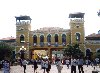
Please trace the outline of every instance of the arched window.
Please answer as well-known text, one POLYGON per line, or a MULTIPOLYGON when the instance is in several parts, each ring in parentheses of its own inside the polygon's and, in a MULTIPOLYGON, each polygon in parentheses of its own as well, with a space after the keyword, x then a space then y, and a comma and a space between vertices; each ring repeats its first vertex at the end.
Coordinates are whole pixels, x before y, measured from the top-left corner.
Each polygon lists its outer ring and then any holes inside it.
POLYGON ((37 36, 35 34, 33 37, 33 43, 37 43, 37 36))
POLYGON ((100 49, 99 50, 98 48, 97 53, 100 53, 100 49))
POLYGON ((55 34, 55 42, 58 42, 58 34, 55 34))
POLYGON ((42 34, 40 37, 40 42, 44 42, 44 36, 42 34))
POLYGON ((51 36, 50 33, 47 37, 47 42, 51 42, 51 36))
POLYGON ((86 49, 86 56, 89 58, 91 58, 91 50, 90 49, 86 49))
POLYGON ((64 34, 62 34, 62 43, 66 43, 66 35, 64 34))
POLYGON ((78 33, 76 33, 76 41, 80 41, 80 34, 78 33))
POLYGON ((24 43, 25 41, 24 40, 24 36, 22 34, 20 37, 20 43, 24 43))

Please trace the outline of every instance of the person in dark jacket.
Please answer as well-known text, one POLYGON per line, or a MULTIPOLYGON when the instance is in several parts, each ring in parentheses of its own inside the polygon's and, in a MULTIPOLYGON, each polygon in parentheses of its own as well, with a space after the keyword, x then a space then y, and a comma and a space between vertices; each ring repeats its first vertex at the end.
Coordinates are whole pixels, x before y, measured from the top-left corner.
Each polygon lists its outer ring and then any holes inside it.
POLYGON ((37 71, 38 65, 37 64, 37 60, 34 60, 34 73, 35 73, 36 70, 36 72, 37 73, 36 69, 37 71))

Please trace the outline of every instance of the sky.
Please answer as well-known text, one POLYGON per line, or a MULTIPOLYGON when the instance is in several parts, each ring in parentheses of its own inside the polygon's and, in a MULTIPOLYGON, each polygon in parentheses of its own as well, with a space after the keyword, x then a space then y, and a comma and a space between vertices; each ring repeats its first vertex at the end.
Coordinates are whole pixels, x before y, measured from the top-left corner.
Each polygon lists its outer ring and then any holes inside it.
POLYGON ((16 37, 16 21, 15 16, 26 15, 31 17, 32 18, 31 27, 32 25, 32 30, 34 30, 45 27, 58 27, 66 29, 69 29, 69 21, 70 19, 68 17, 70 13, 81 12, 85 13, 84 20, 85 20, 84 24, 85 30, 85 36, 86 36, 93 33, 98 33, 98 30, 100 30, 100 17, 98 17, 97 12, 99 11, 100 7, 100 0, 0 0, 0 38, 12 37, 16 37))

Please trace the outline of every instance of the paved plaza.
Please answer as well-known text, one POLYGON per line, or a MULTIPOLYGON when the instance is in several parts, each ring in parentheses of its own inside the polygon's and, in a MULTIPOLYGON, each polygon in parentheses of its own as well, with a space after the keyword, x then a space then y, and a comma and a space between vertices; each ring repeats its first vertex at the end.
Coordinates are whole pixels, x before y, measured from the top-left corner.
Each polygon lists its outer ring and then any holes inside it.
MULTIPOLYGON (((23 69, 24 68, 18 65, 16 66, 11 66, 11 71, 10 69, 11 72, 9 73, 24 73, 23 69)), ((85 64, 84 67, 84 73, 93 73, 91 72, 95 69, 94 68, 90 66, 88 68, 85 64)), ((32 65, 27 65, 26 73, 34 73, 34 68, 33 70, 32 65)), ((71 69, 69 69, 71 68, 67 69, 66 65, 63 65, 63 68, 61 73, 71 73, 71 69)), ((50 72, 51 73, 58 73, 57 70, 56 65, 52 65, 50 72)), ((38 73, 43 73, 43 70, 41 70, 41 66, 39 64, 38 66, 38 70, 37 68, 38 73)), ((95 70, 100 71, 100 68, 98 67, 95 68, 97 69, 95 70)), ((3 73, 3 70, 0 70, 0 73, 3 73)), ((76 73, 80 73, 78 71, 78 68, 76 73)), ((100 73, 99 71, 98 73, 100 73)))

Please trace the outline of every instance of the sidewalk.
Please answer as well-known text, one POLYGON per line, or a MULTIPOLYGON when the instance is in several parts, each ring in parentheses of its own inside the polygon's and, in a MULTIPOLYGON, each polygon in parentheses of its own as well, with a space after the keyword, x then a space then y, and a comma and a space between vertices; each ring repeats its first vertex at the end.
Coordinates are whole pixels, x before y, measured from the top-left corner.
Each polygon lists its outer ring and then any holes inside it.
MULTIPOLYGON (((9 73, 25 73, 23 71, 23 67, 22 67, 18 65, 19 66, 11 66, 11 71, 10 69, 11 72, 9 73)), ((84 65, 84 73, 93 73, 91 72, 95 69, 94 68, 90 66, 88 67, 84 65)), ((26 73, 34 73, 34 68, 33 70, 32 65, 27 65, 26 73)), ((71 69, 69 68, 68 70, 66 65, 63 65, 63 68, 61 73, 71 73, 71 69)), ((58 73, 57 70, 56 65, 52 65, 51 68, 50 73, 58 73)), ((38 70, 37 68, 38 73, 43 73, 43 70, 41 70, 41 67, 42 66, 38 65, 38 70)), ((100 71, 100 68, 98 67, 96 67, 96 70, 100 71)), ((0 73, 3 73, 2 69, 1 71, 0 69, 0 73)), ((79 73, 78 70, 79 69, 75 70, 78 71, 75 73, 79 73)), ((100 73, 99 71, 98 73, 100 73)))

